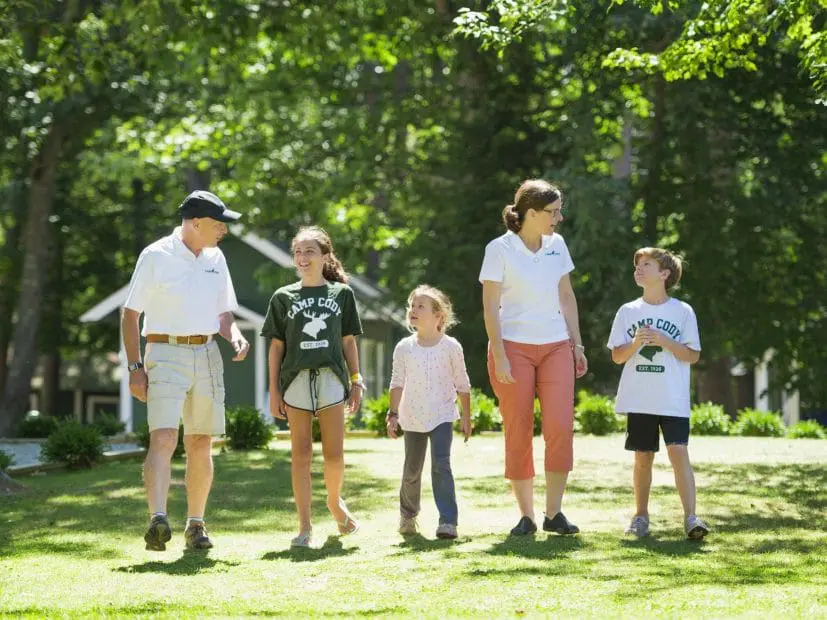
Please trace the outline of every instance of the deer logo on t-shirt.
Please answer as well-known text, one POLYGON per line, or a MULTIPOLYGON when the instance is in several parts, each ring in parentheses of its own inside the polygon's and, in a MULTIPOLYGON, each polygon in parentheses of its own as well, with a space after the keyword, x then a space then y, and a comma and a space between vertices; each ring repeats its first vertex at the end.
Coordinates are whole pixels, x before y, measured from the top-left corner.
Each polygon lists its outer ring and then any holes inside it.
POLYGON ((303 326, 302 331, 315 339, 318 337, 318 333, 327 327, 325 321, 331 314, 326 313, 316 316, 315 313, 303 312, 302 315, 306 318, 311 320, 303 326))

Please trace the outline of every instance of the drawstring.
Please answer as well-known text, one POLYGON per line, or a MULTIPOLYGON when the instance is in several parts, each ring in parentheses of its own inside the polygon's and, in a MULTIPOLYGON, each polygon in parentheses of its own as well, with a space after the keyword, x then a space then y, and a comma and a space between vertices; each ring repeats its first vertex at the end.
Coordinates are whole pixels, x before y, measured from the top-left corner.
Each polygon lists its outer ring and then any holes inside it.
POLYGON ((320 375, 320 370, 312 367, 309 371, 309 385, 311 405, 314 416, 317 409, 316 405, 318 400, 318 382, 320 375))

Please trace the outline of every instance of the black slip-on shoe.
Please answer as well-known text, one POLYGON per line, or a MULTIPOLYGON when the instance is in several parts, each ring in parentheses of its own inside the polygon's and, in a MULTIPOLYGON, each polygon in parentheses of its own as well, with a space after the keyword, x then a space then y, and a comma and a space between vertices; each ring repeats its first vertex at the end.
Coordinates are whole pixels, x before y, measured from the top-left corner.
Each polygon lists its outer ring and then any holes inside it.
POLYGON ((570 535, 579 533, 579 528, 570 522, 568 520, 562 512, 558 512, 553 518, 549 519, 546 515, 543 524, 543 530, 563 535, 570 535))
POLYGON ((152 517, 150 525, 144 537, 146 544, 146 550, 163 551, 166 549, 166 544, 171 538, 171 529, 167 517, 159 515, 152 517))
POLYGON ((203 550, 210 549, 214 546, 207 534, 206 529, 203 523, 193 523, 187 527, 184 534, 185 536, 185 545, 188 550, 203 550))
POLYGON ((511 530, 510 534, 513 536, 525 536, 533 534, 537 531, 537 526, 529 517, 523 516, 515 527, 511 530))

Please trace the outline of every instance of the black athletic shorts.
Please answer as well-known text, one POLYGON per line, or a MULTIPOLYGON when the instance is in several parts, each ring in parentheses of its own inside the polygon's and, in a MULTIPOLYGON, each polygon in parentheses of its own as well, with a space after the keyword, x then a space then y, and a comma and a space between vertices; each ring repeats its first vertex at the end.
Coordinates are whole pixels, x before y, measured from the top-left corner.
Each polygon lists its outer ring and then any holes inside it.
POLYGON ((659 430, 662 431, 665 445, 688 445, 690 425, 688 418, 635 413, 627 413, 628 422, 625 446, 626 450, 634 451, 655 452, 659 451, 659 430))

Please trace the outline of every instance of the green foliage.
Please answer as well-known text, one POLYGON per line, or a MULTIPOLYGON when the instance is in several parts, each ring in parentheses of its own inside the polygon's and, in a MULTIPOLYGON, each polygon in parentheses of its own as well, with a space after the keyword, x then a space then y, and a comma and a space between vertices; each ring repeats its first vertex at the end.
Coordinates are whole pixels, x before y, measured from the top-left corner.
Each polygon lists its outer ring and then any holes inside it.
POLYGON ((374 431, 381 437, 387 437, 386 420, 386 416, 387 412, 390 407, 390 396, 389 391, 385 391, 382 395, 374 399, 368 399, 362 402, 362 417, 366 429, 374 431))
POLYGON ((101 412, 96 417, 93 424, 100 431, 103 436, 108 437, 116 435, 123 432, 125 429, 125 424, 116 416, 109 413, 101 412))
POLYGON ((41 450, 41 455, 47 462, 58 462, 66 464, 70 468, 88 468, 102 459, 105 446, 105 441, 99 429, 94 426, 81 424, 76 421, 72 420, 63 423, 48 437, 41 450))
MULTIPOLYGON (((495 400, 476 388, 472 388, 471 393, 471 411, 472 433, 477 434, 484 431, 499 431, 502 427, 502 419, 495 400)), ((461 420, 457 419, 453 427, 456 432, 461 431, 461 420)))
POLYGON ((18 426, 18 436, 22 438, 46 438, 59 427, 60 421, 54 417, 42 415, 38 412, 34 411, 28 414, 18 426))
MULTIPOLYGON (((147 450, 149 449, 150 439, 150 432, 147 424, 142 424, 136 428, 135 433, 138 444, 147 450)), ((173 454, 173 458, 180 458, 185 455, 184 438, 184 432, 183 425, 179 425, 176 447, 173 454)))
POLYGON ((787 437, 798 439, 804 438, 811 439, 827 439, 827 429, 815 420, 804 420, 806 421, 801 421, 790 427, 787 431, 787 437))
POLYGON ((265 422, 257 409, 252 406, 239 405, 227 408, 226 413, 226 433, 230 447, 235 450, 253 450, 266 448, 272 437, 272 427, 265 422))
POLYGON ((14 462, 14 457, 0 449, 0 471, 6 472, 8 469, 14 462))
POLYGON ((749 408, 746 408, 739 411, 731 432, 735 435, 761 437, 782 437, 786 434, 786 429, 780 416, 777 412, 765 411, 760 411, 749 408))
POLYGON ((615 409, 615 404, 612 398, 598 394, 592 394, 582 389, 578 394, 578 402, 575 408, 575 418, 578 430, 586 434, 603 435, 618 431, 620 427, 615 409))
POLYGON ((730 435, 731 419, 725 412, 722 406, 707 401, 707 403, 699 404, 692 407, 690 415, 690 430, 693 435, 730 435))

